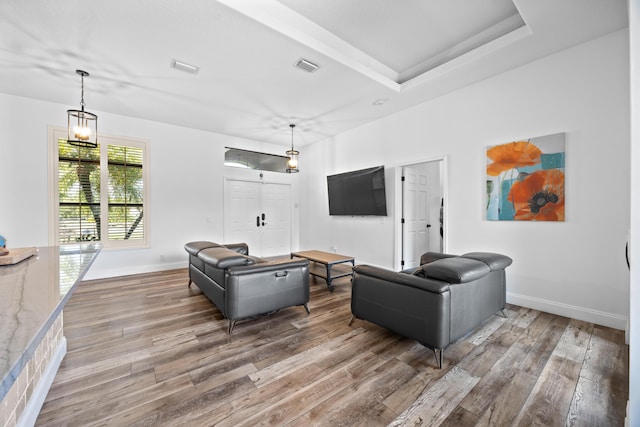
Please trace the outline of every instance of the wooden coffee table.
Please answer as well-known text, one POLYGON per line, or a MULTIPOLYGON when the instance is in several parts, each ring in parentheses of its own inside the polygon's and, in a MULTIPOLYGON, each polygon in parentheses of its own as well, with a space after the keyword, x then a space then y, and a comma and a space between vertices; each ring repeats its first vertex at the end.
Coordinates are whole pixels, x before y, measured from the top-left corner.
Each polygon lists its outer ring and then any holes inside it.
POLYGON ((331 282, 336 278, 348 276, 353 276, 353 267, 355 263, 354 257, 316 250, 307 250, 309 251, 291 252, 291 258, 296 257, 307 259, 312 262, 309 267, 309 271, 311 275, 322 278, 325 280, 330 291, 333 292, 334 288, 331 282), (344 265, 349 263, 352 265, 344 265))

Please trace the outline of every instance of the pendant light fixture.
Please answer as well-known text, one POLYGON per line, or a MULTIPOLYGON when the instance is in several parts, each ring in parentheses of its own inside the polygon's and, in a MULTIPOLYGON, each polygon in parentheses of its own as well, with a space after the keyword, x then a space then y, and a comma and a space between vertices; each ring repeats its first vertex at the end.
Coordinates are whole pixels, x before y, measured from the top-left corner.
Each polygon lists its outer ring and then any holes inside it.
POLYGON ((84 78, 89 76, 88 72, 81 70, 76 70, 76 73, 81 76, 81 109, 77 110, 71 109, 67 110, 68 118, 68 135, 67 142, 74 146, 90 148, 95 148, 98 146, 97 139, 97 115, 85 111, 84 92, 84 78))
POLYGON ((298 164, 299 151, 294 150, 293 139, 293 131, 295 127, 295 124, 290 124, 291 132, 291 149, 286 151, 286 155, 290 158, 288 159, 286 173, 299 173, 298 164))

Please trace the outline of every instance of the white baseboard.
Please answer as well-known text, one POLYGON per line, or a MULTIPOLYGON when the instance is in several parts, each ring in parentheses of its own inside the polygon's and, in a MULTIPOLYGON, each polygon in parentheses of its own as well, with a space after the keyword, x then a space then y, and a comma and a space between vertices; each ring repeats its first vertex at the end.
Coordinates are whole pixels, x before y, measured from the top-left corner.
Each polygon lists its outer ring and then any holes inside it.
POLYGON ((144 265, 126 268, 120 268, 104 270, 95 270, 94 266, 85 276, 83 280, 89 280, 109 278, 123 276, 156 272, 160 271, 177 269, 182 268, 188 268, 188 263, 185 259, 185 261, 172 262, 144 265))
POLYGON ((507 303, 534 309, 554 314, 598 324, 620 330, 627 330, 628 318, 623 316, 582 307, 561 303, 554 301, 523 295, 511 293, 507 293, 507 303))
POLYGON ((628 319, 627 322, 625 332, 625 344, 629 345, 630 343, 630 319, 628 319))
POLYGON ((629 408, 630 402, 628 399, 626 407, 626 414, 624 423, 624 427, 630 427, 629 412, 629 408))
POLYGON ((17 424, 18 427, 30 427, 34 426, 40 411, 55 377, 61 363, 67 351, 66 338, 63 336, 60 343, 54 352, 51 359, 40 380, 34 389, 31 397, 27 403, 24 411, 17 424))

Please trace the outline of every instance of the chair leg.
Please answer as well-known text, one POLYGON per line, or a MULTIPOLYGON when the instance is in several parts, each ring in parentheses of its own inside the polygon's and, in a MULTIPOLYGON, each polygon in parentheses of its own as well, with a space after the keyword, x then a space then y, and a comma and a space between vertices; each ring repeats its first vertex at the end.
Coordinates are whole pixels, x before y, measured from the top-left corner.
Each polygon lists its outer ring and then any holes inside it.
POLYGON ((306 303, 304 304, 303 305, 303 306, 305 309, 308 315, 309 313, 310 315, 310 309, 309 311, 308 304, 306 303))
POLYGON ((504 318, 508 318, 508 317, 507 313, 505 309, 501 309, 501 313, 504 318))
POLYGON ((236 323, 236 320, 229 320, 228 331, 229 334, 231 334, 234 327, 236 323))
POLYGON ((438 349, 434 348, 433 350, 436 361, 438 365, 438 369, 442 369, 443 355, 443 349, 438 349))
POLYGON ((351 325, 355 319, 355 317, 352 313, 352 315, 349 322, 348 326, 352 326, 351 325))

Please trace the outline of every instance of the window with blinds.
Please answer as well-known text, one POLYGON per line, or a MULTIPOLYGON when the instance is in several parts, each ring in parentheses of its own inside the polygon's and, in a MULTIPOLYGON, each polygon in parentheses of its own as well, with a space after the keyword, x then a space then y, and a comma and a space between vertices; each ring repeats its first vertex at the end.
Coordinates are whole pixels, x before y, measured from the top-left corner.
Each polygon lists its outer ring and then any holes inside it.
POLYGON ((123 146, 109 145, 107 150, 108 156, 108 240, 144 240, 144 208, 143 152, 141 148, 123 146))
POLYGON ((104 247, 131 247, 147 245, 148 237, 146 223, 148 214, 145 210, 148 200, 145 183, 148 174, 146 157, 147 155, 146 142, 110 137, 101 137, 97 148, 76 147, 71 145, 55 131, 57 147, 56 172, 57 190, 57 214, 51 216, 57 219, 57 240, 59 244, 74 243, 85 241, 101 241, 104 247))
POLYGON ((72 146, 61 138, 58 142, 58 179, 59 201, 59 218, 58 231, 60 244, 100 240, 101 233, 100 180, 100 148, 92 149, 72 146))

